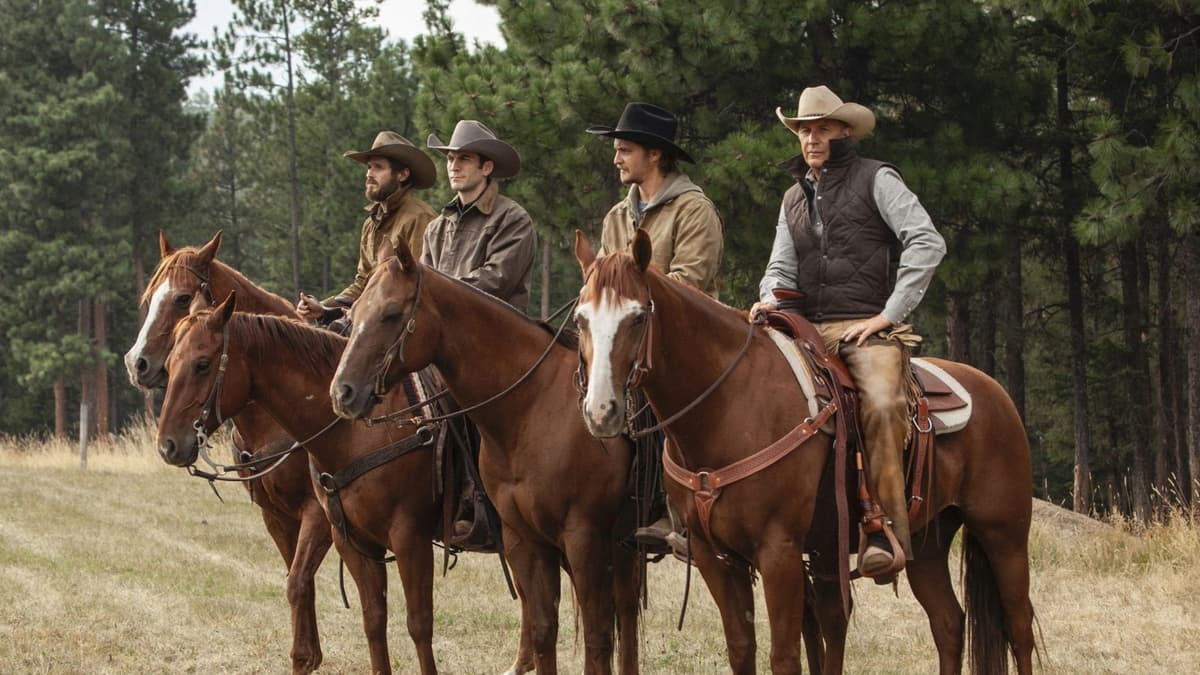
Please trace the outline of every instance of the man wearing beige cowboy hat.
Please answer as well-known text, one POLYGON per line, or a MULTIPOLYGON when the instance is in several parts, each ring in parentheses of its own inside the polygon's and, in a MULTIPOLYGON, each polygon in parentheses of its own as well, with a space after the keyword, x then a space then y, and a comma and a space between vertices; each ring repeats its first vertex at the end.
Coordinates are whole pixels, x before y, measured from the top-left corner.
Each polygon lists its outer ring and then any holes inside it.
POLYGON ((358 152, 348 151, 342 156, 366 165, 365 190, 367 216, 363 224, 356 275, 350 285, 335 296, 320 302, 311 296, 301 294, 296 309, 303 318, 328 323, 341 318, 344 311, 359 297, 376 263, 377 251, 385 237, 395 246, 403 239, 419 255, 426 226, 436 217, 433 208, 413 194, 413 190, 430 188, 436 181, 436 169, 431 159, 407 139, 393 131, 382 131, 376 137, 370 150, 358 152))
POLYGON ((623 184, 630 186, 627 196, 610 209, 603 222, 599 255, 626 250, 638 228, 645 229, 651 238, 654 263, 668 276, 718 298, 718 274, 723 248, 723 223, 715 206, 679 167, 679 162, 695 163, 690 155, 676 144, 677 120, 673 113, 652 104, 635 102, 627 105, 615 127, 593 126, 586 129, 588 133, 613 139, 613 163, 623 184))
POLYGON ((908 348, 920 340, 903 321, 919 303, 945 251, 945 244, 917 197, 908 189, 894 165, 857 156, 854 142, 869 135, 876 124, 873 113, 862 105, 844 102, 825 85, 803 89, 795 118, 776 110, 779 120, 799 138, 801 153, 780 165, 797 180, 782 199, 770 261, 760 285, 760 300, 751 307, 751 321, 767 310, 781 308, 802 314, 816 326, 828 348, 842 357, 856 383, 860 401, 859 415, 868 459, 868 479, 905 554, 901 557, 881 533, 871 534, 858 568, 866 576, 891 576, 912 556, 903 471, 900 463, 909 428, 908 348), (779 301, 773 291, 796 288, 799 297, 779 301))
MULTIPOLYGON (((457 123, 449 141, 445 143, 435 134, 428 135, 427 147, 445 153, 449 185, 457 193, 425 231, 422 263, 467 283, 525 312, 528 305, 530 282, 536 245, 533 221, 524 208, 511 199, 500 194, 498 180, 515 176, 520 170, 520 157, 511 145, 498 139, 489 128, 476 120, 462 120, 457 123)), ((451 544, 470 550, 484 549, 497 543, 492 537, 498 532, 498 517, 485 496, 475 473, 478 460, 477 433, 472 426, 468 433, 471 437, 461 491, 462 501, 455 519, 451 544)))
MULTIPOLYGON (((648 233, 652 245, 652 262, 668 276, 718 299, 718 274, 723 248, 723 222, 715 206, 678 166, 681 161, 695 163, 690 155, 676 144, 678 122, 674 114, 656 105, 635 102, 627 104, 615 127, 593 126, 586 129, 588 133, 613 139, 613 163, 623 184, 630 186, 627 196, 610 209, 603 221, 599 256, 627 249, 639 227, 648 233)), ((667 504, 659 476, 655 509, 664 509, 664 515, 654 522, 635 531, 635 539, 652 551, 665 551, 668 547, 680 557, 687 558, 687 541, 679 518, 667 504)), ((656 462, 653 469, 660 470, 661 463, 656 462)))
POLYGON ((426 230, 421 262, 480 289, 525 312, 528 303, 530 282, 536 244, 533 221, 524 208, 511 199, 500 194, 498 179, 514 177, 520 170, 520 158, 515 149, 477 120, 460 120, 446 144, 435 134, 428 135, 427 146, 445 153, 449 184, 456 194, 426 230))

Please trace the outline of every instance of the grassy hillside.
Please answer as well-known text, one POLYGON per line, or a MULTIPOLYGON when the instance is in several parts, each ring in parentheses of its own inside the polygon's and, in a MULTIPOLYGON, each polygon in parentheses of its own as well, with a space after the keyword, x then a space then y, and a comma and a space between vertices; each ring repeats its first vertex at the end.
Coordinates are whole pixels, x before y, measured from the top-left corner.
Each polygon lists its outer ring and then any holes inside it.
MULTIPOLYGON (((290 631, 284 589, 285 569, 253 506, 239 486, 221 487, 226 503, 216 500, 207 484, 161 463, 145 432, 91 448, 87 470, 80 470, 75 445, 0 438, 0 673, 289 673, 290 631)), ((1200 660, 1200 606, 1193 597, 1194 573, 1200 565, 1200 523, 1178 515, 1134 535, 1129 524, 1101 525, 1041 503, 1035 510, 1033 599, 1044 638, 1043 673, 1116 673, 1193 672, 1200 660)), ((512 663, 518 632, 518 604, 508 598, 495 556, 470 555, 435 585, 435 653, 443 673, 500 673, 512 663)), ((713 673, 727 670, 716 608, 696 575, 684 632, 674 630, 683 591, 684 565, 671 561, 653 566, 642 643, 643 673, 713 673)), ((896 598, 889 589, 859 582, 848 656, 848 673, 934 673, 937 659, 922 613, 903 580, 896 598)), ((318 611, 327 673, 366 673, 368 665, 357 600, 347 578, 352 610, 340 606, 337 555, 331 552, 318 577, 318 611)), ((414 672, 396 573, 391 573, 389 642, 397 672, 414 672)), ((582 647, 576 645, 569 591, 565 589, 560 632, 560 664, 564 672, 580 672, 582 647)), ((760 595, 757 616, 760 671, 767 672, 768 632, 760 595)))

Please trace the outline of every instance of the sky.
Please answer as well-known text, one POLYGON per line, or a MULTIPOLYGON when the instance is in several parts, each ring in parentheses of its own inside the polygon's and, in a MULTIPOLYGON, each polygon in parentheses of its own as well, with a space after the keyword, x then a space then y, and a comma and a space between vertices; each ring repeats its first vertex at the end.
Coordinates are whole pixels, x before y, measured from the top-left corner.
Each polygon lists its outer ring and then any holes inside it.
MULTIPOLYGON (((469 46, 477 41, 503 46, 504 41, 499 30, 499 16, 495 8, 482 6, 471 0, 451 0, 449 12, 456 30, 464 35, 469 46)), ((422 15, 426 5, 424 0, 385 0, 378 5, 379 11, 378 24, 383 27, 391 39, 404 39, 411 42, 412 38, 426 31, 422 15)), ((212 38, 214 27, 223 30, 233 18, 234 10, 230 0, 196 0, 196 15, 187 29, 206 41, 212 38)), ((221 73, 210 73, 193 79, 189 87, 189 92, 194 93, 203 90, 211 91, 219 87, 222 80, 221 73)))

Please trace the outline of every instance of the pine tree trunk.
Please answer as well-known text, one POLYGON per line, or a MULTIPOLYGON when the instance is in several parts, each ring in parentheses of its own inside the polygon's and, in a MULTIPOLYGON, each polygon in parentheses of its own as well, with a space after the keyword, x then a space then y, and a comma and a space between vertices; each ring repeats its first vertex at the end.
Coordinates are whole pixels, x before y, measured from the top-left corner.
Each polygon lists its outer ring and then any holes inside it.
POLYGON ((291 229, 290 230, 293 283, 293 297, 298 297, 301 291, 301 258, 300 235, 301 222, 300 199, 300 190, 298 174, 298 149, 295 112, 293 46, 291 41, 289 8, 287 2, 282 2, 283 15, 284 49, 286 56, 287 79, 286 94, 286 109, 287 113, 289 153, 288 163, 291 229))
POLYGON ((1139 272, 1138 247, 1136 243, 1131 242, 1120 245, 1120 262, 1122 301, 1122 322, 1125 347, 1131 361, 1125 379, 1130 427, 1128 431, 1133 452, 1132 462, 1131 493, 1134 516, 1143 523, 1149 523, 1152 516, 1149 487, 1149 473, 1152 461, 1150 445, 1146 428, 1149 424, 1148 407, 1148 368, 1142 336, 1144 332, 1141 303, 1141 296, 1138 286, 1139 272))
POLYGON ((106 334, 106 304, 95 301, 93 308, 93 329, 96 354, 95 377, 96 406, 94 412, 97 434, 101 437, 107 436, 110 431, 108 377, 107 366, 103 356, 107 341, 106 334))
POLYGON ((550 288, 551 266, 551 250, 549 237, 543 235, 542 240, 541 281, 541 291, 540 295, 541 309, 541 316, 543 320, 547 320, 550 312, 550 288))
POLYGON ((967 304, 967 296, 959 291, 951 291, 947 294, 946 307, 946 340, 949 359, 958 362, 967 363, 969 353, 969 314, 967 304))
POLYGON ((989 275, 989 279, 984 288, 978 295, 978 307, 982 308, 980 319, 976 322, 978 331, 976 338, 973 342, 977 347, 977 351, 973 358, 974 362, 980 370, 994 377, 996 368, 995 364, 998 311, 997 292, 995 275, 989 275))
POLYGON ((54 434, 55 438, 60 439, 66 439, 66 395, 65 380, 64 376, 60 375, 55 379, 53 386, 55 419, 54 434))
POLYGON ((1006 297, 1004 301, 1005 314, 1003 319, 1005 350, 1004 363, 1007 389, 1022 419, 1025 420, 1025 404, 1026 394, 1024 352, 1025 344, 1023 290, 1022 247, 1020 237, 1015 235, 1009 238, 1004 261, 1004 285, 1006 297))
MULTIPOLYGON (((1159 440, 1156 446, 1154 482, 1162 489, 1169 485, 1172 473, 1179 477, 1179 468, 1175 463, 1176 452, 1173 433, 1174 426, 1172 398, 1171 348, 1174 331, 1174 320, 1170 309, 1171 291, 1168 241, 1166 237, 1160 237, 1156 244, 1158 265, 1156 270, 1157 302, 1158 348, 1157 359, 1153 360, 1152 375, 1153 380, 1155 435, 1159 440)), ((1168 490, 1163 490, 1164 495, 1169 494, 1168 490)))
POLYGON ((1192 502, 1194 506, 1200 493, 1200 293, 1195 292, 1200 286, 1200 234, 1193 233, 1185 238, 1186 282, 1185 286, 1194 292, 1187 293, 1185 326, 1183 331, 1187 353, 1187 438, 1190 472, 1192 502))

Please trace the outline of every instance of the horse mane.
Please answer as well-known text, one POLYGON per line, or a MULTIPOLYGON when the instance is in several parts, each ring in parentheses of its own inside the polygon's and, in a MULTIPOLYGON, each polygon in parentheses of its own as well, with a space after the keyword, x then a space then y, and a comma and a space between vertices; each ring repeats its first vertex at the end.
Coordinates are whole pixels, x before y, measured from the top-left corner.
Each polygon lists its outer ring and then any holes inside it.
POLYGON ((558 328, 545 321, 534 319, 510 304, 478 288, 427 265, 423 265, 425 271, 432 272, 452 282, 467 288, 496 305, 501 306, 515 317, 519 317, 524 322, 535 326, 551 335, 558 335, 556 342, 568 349, 576 350, 578 346, 578 332, 568 328, 559 333, 558 328))
MULTIPOLYGON (((281 348, 291 352, 297 367, 315 371, 336 370, 347 342, 346 338, 330 331, 313 327, 293 319, 270 315, 235 312, 227 324, 230 339, 246 345, 247 355, 250 359, 261 360, 278 356, 281 348)), ((176 326, 175 335, 177 340, 192 324, 208 318, 214 310, 204 309, 181 319, 176 326)))
MULTIPOLYGON (((140 305, 148 302, 152 293, 164 280, 194 270, 193 264, 200 251, 199 247, 182 247, 160 260, 140 299, 140 305)), ((295 314, 291 303, 282 297, 256 284, 238 270, 214 257, 210 264, 213 269, 230 278, 233 286, 246 289, 249 293, 257 293, 267 304, 277 304, 281 312, 286 312, 287 317, 295 314)), ((210 271, 209 282, 211 283, 213 275, 210 271)), ((247 299, 242 297, 241 301, 244 305, 247 299)), ((215 298, 219 302, 225 298, 215 298)))
MULTIPOLYGON (((596 259, 588 272, 585 288, 593 297, 597 297, 600 289, 610 289, 620 297, 634 297, 639 287, 643 285, 641 279, 642 273, 632 255, 626 252, 615 252, 596 259)), ((663 273, 653 262, 647 268, 645 276, 658 278, 663 284, 669 286, 685 296, 689 294, 702 304, 708 304, 735 314, 742 320, 748 320, 749 311, 724 304, 695 287, 677 280, 663 273)))

